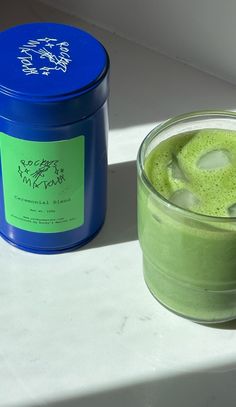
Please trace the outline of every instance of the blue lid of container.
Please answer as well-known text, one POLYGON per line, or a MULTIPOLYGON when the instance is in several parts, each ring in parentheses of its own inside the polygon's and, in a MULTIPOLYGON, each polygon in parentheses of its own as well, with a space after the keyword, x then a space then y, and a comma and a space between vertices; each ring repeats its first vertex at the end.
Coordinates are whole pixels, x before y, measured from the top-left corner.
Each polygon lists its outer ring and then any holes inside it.
MULTIPOLYGON (((109 59, 105 49, 99 41, 89 34, 77 28, 61 24, 49 23, 33 23, 14 27, 0 33, 1 62, 0 67, 0 115, 14 121, 15 115, 17 120, 23 120, 26 113, 25 109, 30 109, 31 117, 34 122, 42 119, 40 106, 45 103, 46 105, 51 104, 57 109, 56 104, 80 97, 86 93, 90 93, 90 97, 86 99, 86 104, 91 106, 81 112, 81 116, 91 113, 98 107, 97 105, 104 103, 104 90, 100 101, 99 94, 102 92, 96 91, 94 95, 92 90, 99 86, 106 76, 108 71, 109 59), (16 104, 18 108, 16 113, 16 104)), ((66 105, 68 116, 63 118, 63 122, 74 119, 74 115, 70 113, 71 106, 66 105)), ((52 123, 56 123, 57 117, 52 117, 52 123)), ((54 111, 51 106, 50 115, 54 111)))

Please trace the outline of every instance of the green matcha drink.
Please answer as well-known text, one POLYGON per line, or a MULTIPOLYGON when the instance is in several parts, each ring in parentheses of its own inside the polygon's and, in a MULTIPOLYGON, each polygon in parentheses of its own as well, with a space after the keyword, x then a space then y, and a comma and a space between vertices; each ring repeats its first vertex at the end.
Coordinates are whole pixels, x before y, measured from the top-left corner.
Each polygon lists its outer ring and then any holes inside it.
POLYGON ((165 306, 179 314, 200 322, 220 322, 236 318, 236 114, 228 112, 202 112, 179 117, 171 120, 153 130, 145 140, 140 149, 138 164, 138 218, 140 243, 143 251, 144 273, 145 280, 151 292, 165 306))

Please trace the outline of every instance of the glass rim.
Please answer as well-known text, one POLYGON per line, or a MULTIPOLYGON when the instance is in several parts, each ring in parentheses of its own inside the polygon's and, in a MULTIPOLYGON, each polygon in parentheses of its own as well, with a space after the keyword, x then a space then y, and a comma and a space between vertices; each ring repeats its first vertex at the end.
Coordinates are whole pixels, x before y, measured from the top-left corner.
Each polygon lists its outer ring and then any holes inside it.
POLYGON ((146 136, 142 142, 139 148, 137 158, 137 164, 139 172, 138 175, 141 175, 141 178, 145 185, 155 198, 162 203, 167 207, 173 209, 175 212, 190 218, 197 218, 200 220, 206 220, 214 222, 230 223, 234 223, 236 221, 236 217, 227 217, 217 216, 202 214, 180 207, 171 202, 167 199, 154 188, 152 184, 149 180, 146 174, 144 167, 143 153, 145 148, 149 145, 151 141, 163 131, 171 127, 175 124, 182 122, 187 119, 203 118, 209 116, 209 118, 212 117, 225 119, 229 118, 236 120, 236 112, 227 110, 201 110, 197 111, 194 111, 175 116, 163 121, 152 129, 146 136))

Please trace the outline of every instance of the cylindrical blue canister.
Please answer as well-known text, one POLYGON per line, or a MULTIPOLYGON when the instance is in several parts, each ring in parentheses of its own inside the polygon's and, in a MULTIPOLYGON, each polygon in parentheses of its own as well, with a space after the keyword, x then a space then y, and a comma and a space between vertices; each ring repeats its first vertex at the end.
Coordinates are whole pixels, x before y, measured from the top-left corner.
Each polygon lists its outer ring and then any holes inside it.
POLYGON ((40 253, 53 253, 68 250, 84 244, 98 232, 104 221, 106 206, 108 115, 107 111, 109 60, 106 50, 96 39, 89 34, 77 28, 60 24, 46 23, 34 23, 14 27, 0 33, 1 62, 0 67, 0 154, 1 162, 0 185, 0 233, 7 241, 24 250, 40 253))

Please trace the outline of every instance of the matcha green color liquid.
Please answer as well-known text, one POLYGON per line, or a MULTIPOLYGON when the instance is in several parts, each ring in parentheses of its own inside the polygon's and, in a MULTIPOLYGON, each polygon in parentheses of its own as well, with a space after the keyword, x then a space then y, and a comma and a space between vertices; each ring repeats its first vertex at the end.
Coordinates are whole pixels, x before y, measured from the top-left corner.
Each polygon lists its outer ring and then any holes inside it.
POLYGON ((220 322, 236 318, 236 217, 236 158, 236 131, 212 128, 180 132, 173 135, 156 145, 143 159, 143 174, 139 172, 138 183, 138 205, 139 237, 143 253, 145 281, 153 295, 165 306, 178 314, 200 322, 220 322))

